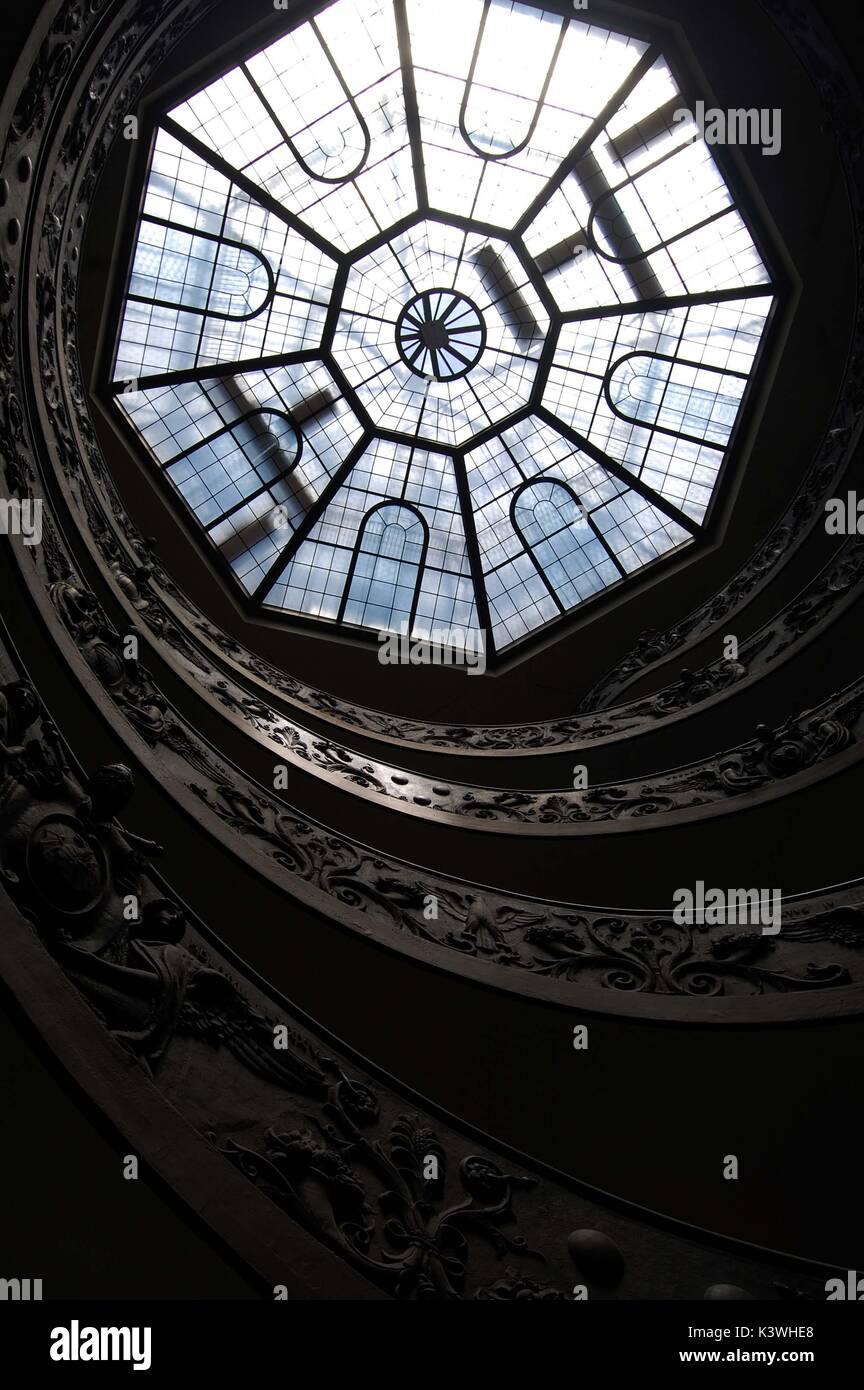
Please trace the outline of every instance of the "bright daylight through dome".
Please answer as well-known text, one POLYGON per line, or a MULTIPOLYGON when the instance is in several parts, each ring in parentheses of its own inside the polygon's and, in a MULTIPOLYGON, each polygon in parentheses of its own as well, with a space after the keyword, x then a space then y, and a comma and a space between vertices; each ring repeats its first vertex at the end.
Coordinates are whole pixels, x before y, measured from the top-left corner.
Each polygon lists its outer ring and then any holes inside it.
POLYGON ((157 125, 119 327, 112 390, 170 491, 191 513, 207 546, 253 610, 379 632, 440 633, 452 644, 485 642, 491 657, 699 538, 715 495, 773 302, 772 280, 724 177, 689 113, 666 57, 649 43, 531 5, 495 0, 339 0, 167 110, 157 125))

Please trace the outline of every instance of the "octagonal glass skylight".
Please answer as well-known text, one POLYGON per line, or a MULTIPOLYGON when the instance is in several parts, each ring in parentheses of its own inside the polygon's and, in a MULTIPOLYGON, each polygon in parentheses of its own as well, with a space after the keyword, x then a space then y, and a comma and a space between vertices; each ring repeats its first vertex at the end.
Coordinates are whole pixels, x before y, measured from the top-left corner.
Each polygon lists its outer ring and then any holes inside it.
POLYGON ((504 0, 337 0, 165 112, 155 129, 117 338, 112 384, 116 405, 231 582, 261 612, 476 645, 480 634, 491 657, 699 538, 721 476, 775 296, 771 277, 716 161, 689 115, 666 57, 653 45, 572 16, 504 0))

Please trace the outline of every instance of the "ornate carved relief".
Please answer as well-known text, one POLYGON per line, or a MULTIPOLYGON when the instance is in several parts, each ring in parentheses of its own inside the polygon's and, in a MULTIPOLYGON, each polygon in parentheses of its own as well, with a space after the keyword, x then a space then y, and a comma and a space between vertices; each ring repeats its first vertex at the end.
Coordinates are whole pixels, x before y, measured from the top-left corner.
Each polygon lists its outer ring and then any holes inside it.
MULTIPOLYGON (((601 786, 586 791, 485 791, 477 786, 451 785, 356 755, 346 748, 303 730, 251 696, 239 694, 228 682, 199 667, 197 687, 271 750, 276 760, 307 768, 345 789, 430 819, 467 822, 483 830, 506 830, 517 824, 523 832, 578 833, 609 822, 657 820, 698 807, 700 814, 717 813, 738 797, 751 799, 758 791, 785 783, 841 752, 857 756, 864 685, 856 685, 772 731, 760 725, 754 741, 687 767, 636 782, 601 786)), ((215 761, 203 754, 138 661, 123 659, 123 639, 112 628, 93 594, 69 577, 50 585, 51 599, 89 666, 134 728, 152 746, 167 744, 194 767, 222 780, 215 761)), ((146 605, 146 565, 134 573, 120 570, 120 579, 139 609, 146 605)))
MULTIPOLYGON (((412 1299, 570 1298, 575 1277, 598 1297, 699 1297, 709 1280, 737 1281, 769 1298, 791 1280, 802 1296, 820 1297, 826 1271, 791 1272, 745 1251, 700 1250, 691 1230, 654 1229, 636 1214, 603 1207, 594 1197, 495 1157, 452 1126, 406 1106, 398 1093, 344 1062, 283 1006, 275 1006, 224 962, 203 930, 148 872, 159 846, 124 829, 117 820, 135 790, 131 773, 119 764, 98 768, 83 786, 29 685, 19 679, 0 691, 0 873, 1 881, 65 975, 138 1068, 124 1090, 148 1083, 260 1191, 392 1297, 412 1299), (662 1245, 670 1277, 658 1288, 655 1257, 643 1270, 642 1255, 662 1245)), ((464 932, 482 946, 490 942, 489 926, 477 906, 465 916, 464 932)))
MULTIPOLYGON (((373 915, 392 934, 393 928, 460 952, 542 973, 592 978, 582 961, 610 951, 578 935, 582 914, 545 903, 535 907, 542 919, 528 927, 500 914, 534 912, 535 906, 489 893, 470 917, 478 894, 381 857, 313 825, 233 774, 183 723, 138 663, 119 662, 119 635, 75 571, 49 513, 41 553, 26 560, 25 574, 37 592, 50 585, 51 599, 93 673, 138 736, 166 755, 166 782, 195 795, 211 820, 256 849, 290 890, 301 894, 308 885, 331 895, 337 903, 373 915), (555 948, 544 956, 524 932, 546 926, 555 948), (438 922, 428 923, 419 910, 429 894, 446 904, 438 922), (578 963, 560 969, 563 941, 578 963)), ((163 2, 136 9, 131 25, 121 5, 102 7, 113 25, 97 79, 81 99, 65 132, 61 159, 53 162, 37 256, 35 319, 39 352, 43 428, 50 433, 63 476, 77 485, 82 473, 80 441, 70 422, 75 416, 88 464, 105 485, 113 516, 111 528, 89 486, 80 492, 110 575, 136 615, 201 671, 210 669, 196 642, 187 637, 154 589, 161 572, 146 540, 138 535, 111 491, 91 426, 82 413, 84 393, 75 375, 75 356, 57 353, 74 345, 74 242, 110 139, 149 69, 206 6, 163 2), (75 163, 91 133, 93 156, 77 185, 75 163), (116 67, 119 73, 109 101, 107 82, 116 67)), ((773 779, 796 775, 856 743, 858 711, 854 691, 818 712, 810 712, 800 725, 767 735, 707 765, 670 774, 658 785, 596 789, 581 802, 546 796, 537 816, 540 824, 601 823, 647 817, 756 791, 773 779)), ((25 423, 22 381, 13 382, 10 367, 3 406, 2 435, 7 483, 33 489, 38 475, 25 423)), ((795 515, 802 525, 811 523, 828 481, 843 464, 834 444, 816 466, 795 515)), ((506 793, 499 799, 466 801, 467 814, 478 820, 526 825, 521 793, 506 793)), ((16 270, 11 260, 4 267, 3 342, 11 365, 18 345, 16 270)), ((315 751, 368 792, 379 774, 361 766, 345 769, 338 750, 325 742, 315 751)), ((823 987, 821 976, 783 966, 769 973, 779 989, 823 987)), ((262 702, 235 694, 225 679, 220 694, 260 726, 267 712, 262 702)), ((44 94, 27 108, 44 113, 59 93, 43 62, 39 82, 44 94)), ((654 967, 640 988, 665 989, 686 977, 654 967)), ((602 968, 594 974, 606 988, 632 988, 627 972, 604 974, 602 968)), ((46 53, 65 52, 67 43, 62 27, 46 39, 46 53)), ((763 552, 759 573, 777 562, 776 537, 763 552)), ((726 969, 718 989, 740 988, 742 976, 726 969)), ((14 120, 6 158, 16 158, 20 145, 14 120)), ((749 975, 745 988, 758 993, 768 982, 749 975)), ((797 610, 796 622, 807 622, 806 606, 797 610)), ((702 941, 687 948, 699 960, 702 941)), ((73 60, 69 56, 59 61, 64 74, 73 60)), ((623 963, 634 966, 633 951, 623 963)))

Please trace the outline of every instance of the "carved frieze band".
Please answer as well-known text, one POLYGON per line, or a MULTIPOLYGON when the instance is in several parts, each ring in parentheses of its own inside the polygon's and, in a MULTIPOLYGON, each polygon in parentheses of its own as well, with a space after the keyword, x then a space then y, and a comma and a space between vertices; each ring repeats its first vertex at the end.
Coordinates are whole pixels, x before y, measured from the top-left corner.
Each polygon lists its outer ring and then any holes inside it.
MULTIPOLYGON (((784 905, 782 934, 768 937, 757 929, 734 930, 701 924, 678 925, 670 910, 653 914, 617 912, 498 894, 422 870, 326 830, 243 778, 179 720, 139 664, 124 662, 92 596, 67 575, 54 582, 51 594, 74 633, 68 658, 86 660, 105 683, 115 710, 131 724, 130 747, 158 751, 162 787, 193 813, 201 825, 247 863, 251 862, 284 890, 319 911, 374 932, 390 945, 421 944, 444 954, 529 972, 537 979, 602 989, 618 995, 645 993, 694 998, 808 991, 852 985, 862 979, 860 948, 864 941, 864 891, 852 888, 825 903, 816 898, 784 905)), ((729 778, 760 778, 767 758, 781 771, 801 757, 802 746, 813 759, 844 742, 843 722, 824 718, 783 739, 764 734, 749 756, 726 770, 729 778)))
MULTIPOLYGON (((206 824, 241 850, 253 846, 268 871, 289 891, 333 912, 373 917, 392 941, 409 936, 440 948, 564 981, 594 982, 605 989, 691 995, 820 989, 850 983, 856 955, 857 916, 823 928, 832 952, 848 950, 849 962, 802 963, 798 938, 785 931, 781 943, 759 938, 713 940, 711 931, 673 929, 668 915, 647 919, 479 893, 453 880, 427 875, 318 827, 231 770, 185 725, 139 663, 122 660, 120 635, 76 570, 49 511, 39 554, 21 550, 22 570, 47 621, 52 604, 71 638, 75 659, 87 666, 136 741, 163 754, 167 787, 197 806, 206 824), (430 898, 438 905, 436 918, 424 914, 430 898)), ((63 135, 44 206, 38 250, 33 340, 40 348, 35 400, 42 428, 67 478, 81 473, 80 445, 71 416, 86 430, 83 393, 61 358, 74 362, 74 239, 100 167, 95 153, 80 184, 74 174, 92 130, 101 126, 100 156, 144 76, 137 45, 155 62, 204 5, 171 6, 166 2, 135 9, 131 25, 121 5, 91 6, 92 15, 111 16, 98 80, 92 79, 63 135), (128 57, 130 74, 109 110, 102 104, 113 75, 128 57), (171 12, 170 25, 160 28, 161 17, 171 12)), ((754 741, 706 766, 669 774, 658 787, 600 789, 560 806, 547 797, 526 816, 516 794, 504 793, 499 804, 466 803, 464 813, 472 819, 510 825, 607 826, 750 796, 779 781, 786 785, 839 757, 858 756, 858 687, 774 731, 759 730, 754 741)), ((14 491, 42 490, 26 410, 25 374, 19 354, 19 296, 28 290, 4 262, 0 340, 6 385, 0 422, 7 482, 14 491)), ((70 75, 76 32, 68 6, 60 27, 44 43, 35 74, 15 108, 6 154, 33 140, 70 75)), ((146 582, 109 535, 115 579, 132 604, 150 602, 138 585, 146 582)), ((198 649, 166 620, 160 636, 201 667, 198 649)), ((85 454, 107 481, 90 425, 85 454)), ((95 527, 101 513, 89 488, 80 493, 95 527)), ((825 459, 813 475, 814 497, 822 497, 827 467, 825 459)), ((338 749, 325 743, 316 751, 325 762, 342 764, 338 749)), ((397 787, 391 794, 396 803, 410 794, 397 787)), ((146 563, 146 547, 139 539, 139 563, 146 563)), ((831 478, 841 464, 832 452, 831 478)))
MULTIPOLYGON (((694 1229, 653 1225, 632 1207, 599 1202, 593 1192, 513 1163, 370 1075, 295 1017, 289 1004, 269 998, 220 953, 211 936, 152 871, 162 847, 125 829, 118 820, 135 792, 130 769, 114 763, 80 776, 33 689, 0 646, 0 915, 16 966, 26 974, 31 955, 44 946, 106 1032, 135 1065, 111 1095, 111 1118, 121 1127, 136 1103, 136 1088, 152 1088, 186 1119, 201 1141, 207 1141, 259 1192, 388 1295, 402 1299, 566 1299, 578 1297, 665 1298, 733 1297, 822 1299, 829 1270, 800 1264, 793 1268, 733 1245, 718 1251, 694 1229)), ((62 1042, 78 1059, 83 1042, 67 1009, 62 1042)), ((217 1228, 225 1203, 202 1202, 217 1228)), ((264 1269, 270 1241, 259 1251, 264 1269)))

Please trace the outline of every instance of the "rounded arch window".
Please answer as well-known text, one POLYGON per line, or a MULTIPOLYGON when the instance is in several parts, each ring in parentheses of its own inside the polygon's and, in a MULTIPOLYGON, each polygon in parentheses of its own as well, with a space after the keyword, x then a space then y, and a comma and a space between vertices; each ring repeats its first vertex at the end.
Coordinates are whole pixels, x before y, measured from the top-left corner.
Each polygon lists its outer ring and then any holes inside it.
POLYGON ((483 9, 468 78, 466 82, 459 117, 460 133, 473 152, 486 159, 505 159, 525 148, 535 131, 566 32, 566 21, 560 17, 496 0, 489 0, 483 9))
POLYGON ((174 223, 147 217, 142 220, 142 234, 137 247, 129 287, 129 298, 197 314, 233 320, 242 320, 256 316, 269 304, 274 292, 273 274, 261 253, 236 241, 199 231, 193 232, 174 223))
POLYGON ((209 528, 243 504, 268 491, 296 467, 302 452, 302 437, 287 413, 273 410, 256 410, 223 427, 165 464, 165 473, 178 489, 201 523, 209 528))
POLYGON ((428 543, 428 527, 418 511, 404 503, 384 503, 368 512, 364 518, 352 558, 348 581, 339 616, 344 621, 383 630, 397 630, 404 625, 409 631, 414 618, 428 543))
POLYGON ((598 528, 592 521, 576 494, 568 484, 558 479, 540 479, 529 480, 514 496, 511 513, 514 528, 527 554, 560 611, 602 589, 623 576, 622 567, 598 528))
POLYGON ((606 396, 613 411, 623 419, 697 441, 718 445, 727 444, 739 412, 747 379, 746 375, 703 365, 694 361, 651 353, 630 353, 612 365, 607 375, 606 396))

